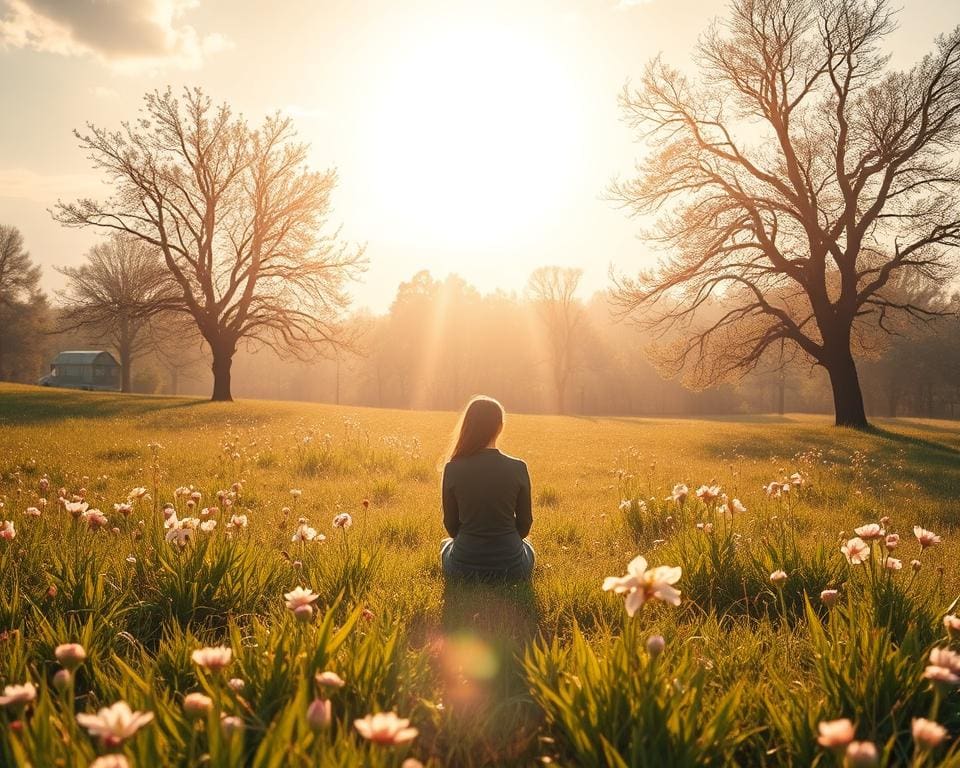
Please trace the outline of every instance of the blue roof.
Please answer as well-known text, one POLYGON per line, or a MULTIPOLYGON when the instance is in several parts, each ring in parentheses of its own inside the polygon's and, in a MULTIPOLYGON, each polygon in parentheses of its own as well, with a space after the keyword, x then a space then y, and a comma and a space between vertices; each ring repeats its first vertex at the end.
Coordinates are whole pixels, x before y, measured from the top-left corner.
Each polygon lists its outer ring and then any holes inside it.
POLYGON ((59 353, 53 362, 54 365, 91 365, 95 364, 99 365, 118 366, 117 362, 109 352, 101 350, 82 350, 78 351, 66 351, 59 353))

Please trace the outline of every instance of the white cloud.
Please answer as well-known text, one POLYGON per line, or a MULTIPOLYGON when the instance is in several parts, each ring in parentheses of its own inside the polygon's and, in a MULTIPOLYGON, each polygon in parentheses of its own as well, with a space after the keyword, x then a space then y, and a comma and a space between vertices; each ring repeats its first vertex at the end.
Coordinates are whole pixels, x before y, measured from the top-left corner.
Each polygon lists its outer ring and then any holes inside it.
POLYGON ((198 7, 198 0, 0 0, 0 46, 31 49, 66 56, 94 56, 118 71, 133 73, 170 66, 192 69, 200 68, 206 56, 231 47, 230 41, 220 33, 201 34, 184 20, 186 13, 198 7))

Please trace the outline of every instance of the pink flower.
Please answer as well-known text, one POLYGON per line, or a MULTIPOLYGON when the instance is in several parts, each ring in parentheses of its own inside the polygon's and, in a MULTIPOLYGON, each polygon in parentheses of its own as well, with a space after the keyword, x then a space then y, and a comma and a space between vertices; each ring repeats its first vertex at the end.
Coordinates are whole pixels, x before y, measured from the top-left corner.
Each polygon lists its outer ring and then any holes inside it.
POLYGON ((24 513, 26 516, 41 517, 41 510, 37 507, 32 506, 25 509, 24 513))
POLYGON ((108 525, 108 518, 98 509, 88 509, 81 514, 80 519, 87 524, 90 530, 97 530, 108 525))
POLYGON ((870 768, 877 765, 878 759, 878 753, 875 745, 871 742, 863 742, 853 741, 847 746, 844 764, 846 768, 870 768))
POLYGON ((119 753, 112 753, 98 757, 90 764, 89 768, 130 768, 130 764, 125 756, 119 753))
POLYGON ((213 706, 213 700, 209 697, 199 692, 187 693, 184 698, 183 705, 184 713, 191 719, 197 719, 205 717, 209 712, 213 706))
POLYGON ((312 603, 317 600, 319 596, 308 589, 298 586, 290 592, 283 594, 286 601, 286 607, 294 613, 298 619, 304 621, 309 619, 312 615, 313 611, 313 607, 312 603))
POLYGON ((893 551, 898 546, 900 542, 900 538, 898 534, 890 534, 886 536, 885 542, 885 546, 888 551, 893 551))
POLYGON ((671 500, 681 505, 684 503, 689 493, 688 487, 684 484, 676 484, 673 488, 671 495, 666 500, 671 500))
POLYGON ((84 662, 87 657, 85 650, 82 645, 75 643, 58 644, 54 652, 55 657, 60 664, 65 668, 69 670, 74 670, 84 662))
POLYGON ((938 535, 920 526, 914 526, 913 532, 919 543, 922 550, 941 542, 942 538, 938 535))
POLYGON ((307 722, 310 728, 317 732, 321 731, 328 727, 332 720, 332 706, 330 700, 326 699, 317 698, 312 701, 307 710, 306 717, 307 722))
POLYGON ((351 514, 343 512, 336 515, 332 523, 334 527, 344 529, 350 528, 353 522, 351 514))
POLYGON ((891 570, 896 571, 902 569, 902 561, 898 559, 890 557, 887 557, 884 562, 884 566, 887 570, 891 570))
POLYGON ((696 496, 706 503, 715 500, 721 493, 721 487, 717 485, 706 486, 708 485, 701 485, 696 491, 696 496))
POLYGON ((122 514, 126 517, 131 513, 133 509, 133 505, 128 502, 123 502, 119 503, 115 503, 113 506, 115 512, 122 514))
POLYGON ((786 572, 782 570, 778 570, 771 573, 769 579, 772 584, 779 589, 783 587, 789 577, 786 572))
POLYGON ((681 603, 681 592, 672 586, 681 578, 682 572, 680 567, 661 566, 648 570, 646 559, 638 555, 628 565, 626 575, 621 577, 607 577, 603 583, 603 590, 625 595, 625 606, 628 616, 632 616, 649 600, 658 599, 676 606, 681 603))
POLYGON ((305 523, 301 523, 293 535, 291 539, 292 542, 299 542, 322 541, 326 538, 323 534, 318 534, 316 530, 305 523))
POLYGON ((324 688, 338 689, 343 687, 345 685, 345 681, 336 673, 331 671, 325 671, 316 674, 314 678, 315 682, 319 687, 324 688))
POLYGON ((858 536, 849 540, 845 544, 841 546, 841 551, 846 557, 849 563, 853 565, 861 564, 867 561, 870 556, 870 546, 858 536))
POLYGON ((848 719, 844 718, 830 721, 823 721, 818 724, 818 729, 819 735, 817 740, 820 745, 828 749, 835 750, 844 748, 854 740, 855 736, 855 730, 852 722, 848 719))
POLYGON ((886 535, 884 530, 878 523, 869 523, 856 528, 855 527, 855 532, 862 540, 869 542, 883 538, 886 535))
POLYGON ((33 702, 36 698, 36 688, 32 683, 28 682, 21 685, 8 685, 4 687, 3 694, 0 698, 0 706, 23 705, 33 702))
POLYGON ((949 614, 943 617, 943 624, 951 639, 955 639, 960 638, 960 618, 953 614, 949 614))
POLYGON ((409 727, 409 720, 405 718, 399 718, 394 712, 372 714, 354 721, 354 726, 362 737, 374 743, 384 745, 398 745, 412 741, 418 734, 418 729, 409 727))
POLYGON ((96 715, 81 713, 76 716, 78 724, 84 728, 94 737, 99 737, 107 748, 115 748, 134 735, 142 727, 152 721, 154 717, 153 713, 147 712, 132 711, 128 704, 122 700, 110 706, 100 709, 96 715))
POLYGON ((5 519, 0 526, 0 538, 7 540, 13 540, 16 536, 16 530, 13 522, 5 519))
POLYGON ((216 672, 226 668, 232 661, 232 648, 224 646, 216 646, 214 647, 206 647, 193 651, 191 657, 194 662, 199 666, 216 672))
POLYGON ((941 744, 947 736, 947 730, 942 726, 936 722, 923 718, 914 718, 912 721, 912 733, 915 743, 923 749, 931 749, 935 748, 941 744))
POLYGON ((829 607, 831 607, 836 603, 839 593, 837 589, 826 589, 821 592, 820 597, 822 602, 829 607))

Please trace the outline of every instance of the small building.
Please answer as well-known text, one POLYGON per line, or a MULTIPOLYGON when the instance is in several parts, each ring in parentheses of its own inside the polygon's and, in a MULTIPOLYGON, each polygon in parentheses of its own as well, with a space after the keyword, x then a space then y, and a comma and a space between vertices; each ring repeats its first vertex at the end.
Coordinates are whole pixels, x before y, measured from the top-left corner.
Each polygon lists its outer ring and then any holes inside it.
POLYGON ((121 369, 114 357, 107 351, 99 350, 61 351, 51 364, 50 373, 42 378, 39 382, 42 386, 48 386, 74 388, 89 390, 119 390, 121 369))

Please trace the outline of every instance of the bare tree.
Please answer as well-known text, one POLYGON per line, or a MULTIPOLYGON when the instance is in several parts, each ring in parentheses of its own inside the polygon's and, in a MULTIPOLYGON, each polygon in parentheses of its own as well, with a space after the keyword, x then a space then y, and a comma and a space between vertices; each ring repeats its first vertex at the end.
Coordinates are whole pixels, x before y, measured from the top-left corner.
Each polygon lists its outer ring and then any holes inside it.
POLYGON ((16 227, 0 224, 0 381, 6 377, 4 331, 11 323, 10 313, 16 312, 19 305, 31 300, 39 293, 40 267, 33 264, 28 252, 24 251, 23 236, 16 227))
POLYGON ((547 266, 536 269, 529 278, 527 291, 545 327, 550 346, 551 364, 557 402, 557 412, 565 413, 568 383, 574 365, 575 332, 583 316, 583 307, 575 296, 582 274, 581 269, 547 266))
POLYGON ((107 241, 93 246, 87 255, 85 263, 78 267, 65 267, 56 269, 67 278, 66 288, 58 293, 63 309, 57 331, 62 332, 83 328, 91 329, 108 338, 118 355, 121 368, 121 392, 131 392, 131 371, 134 360, 156 345, 156 339, 163 329, 154 327, 173 314, 169 308, 178 304, 178 287, 171 277, 159 249, 136 237, 115 232, 107 241))
POLYGON ((907 72, 890 71, 879 47, 895 25, 886 0, 733 0, 728 18, 701 39, 697 61, 702 78, 696 82, 657 59, 648 65, 640 88, 625 88, 620 100, 626 119, 652 149, 633 180, 612 185, 612 196, 638 215, 660 214, 657 230, 647 236, 670 251, 657 267, 617 282, 616 299, 629 314, 642 308, 648 324, 675 337, 671 358, 677 369, 693 363, 705 379, 715 382, 748 371, 786 343, 828 371, 838 425, 867 426, 854 352, 858 335, 885 328, 895 313, 930 318, 930 308, 900 301, 887 290, 900 277, 911 274, 930 281, 943 281, 955 266, 952 249, 960 243, 960 168, 955 150, 960 139, 960 27, 936 40, 936 50, 907 72), (705 324, 697 312, 709 302, 719 302, 724 310, 705 324))
POLYGON ((143 118, 113 133, 89 124, 87 134, 76 133, 81 145, 116 188, 115 197, 103 202, 87 199, 56 205, 55 218, 66 226, 92 226, 126 232, 159 249, 171 277, 179 287, 178 309, 191 315, 212 353, 213 400, 231 400, 231 364, 240 340, 263 343, 280 352, 304 356, 321 347, 338 344, 337 323, 349 300, 343 287, 363 266, 363 252, 322 233, 336 179, 336 171, 312 172, 306 168, 307 146, 294 140, 293 123, 279 115, 269 117, 254 131, 226 105, 216 107, 200 89, 186 90, 181 101, 169 91, 146 94, 143 118))

